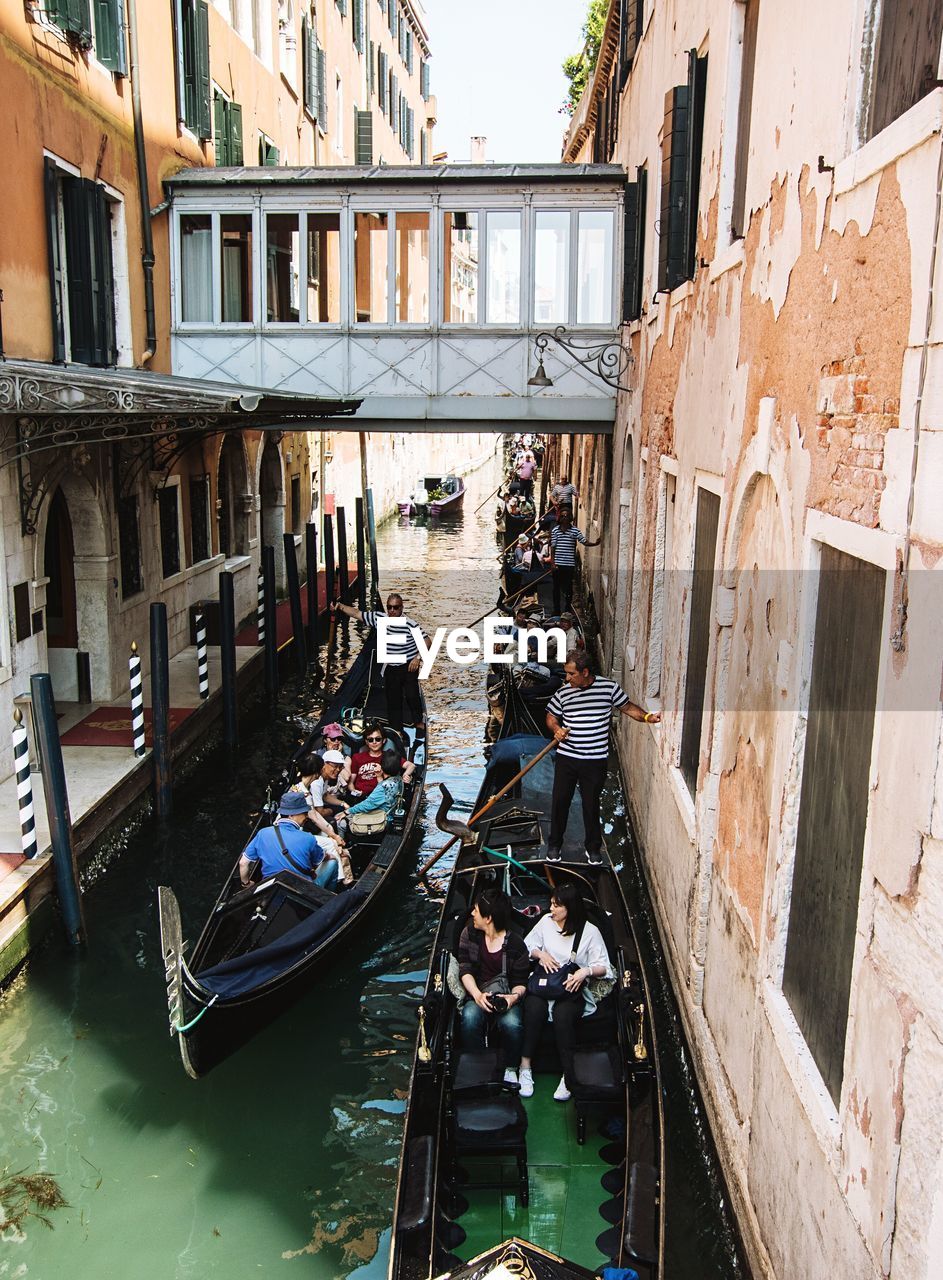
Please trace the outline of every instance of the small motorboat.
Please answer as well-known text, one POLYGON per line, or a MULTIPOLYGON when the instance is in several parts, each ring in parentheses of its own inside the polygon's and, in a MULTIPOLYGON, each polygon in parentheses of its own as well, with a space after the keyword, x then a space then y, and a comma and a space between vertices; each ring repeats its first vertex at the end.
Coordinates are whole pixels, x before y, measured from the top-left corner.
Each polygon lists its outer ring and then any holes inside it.
POLYGON ((465 487, 463 478, 451 474, 424 477, 409 498, 399 502, 399 513, 404 516, 429 516, 434 517, 460 510, 464 499, 465 487))

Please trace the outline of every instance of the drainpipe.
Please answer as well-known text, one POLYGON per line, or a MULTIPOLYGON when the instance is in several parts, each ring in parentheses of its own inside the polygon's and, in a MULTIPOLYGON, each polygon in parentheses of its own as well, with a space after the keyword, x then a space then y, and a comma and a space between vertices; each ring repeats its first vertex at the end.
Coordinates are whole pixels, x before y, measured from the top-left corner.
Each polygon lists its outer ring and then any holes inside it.
POLYGON ((157 343, 153 275, 155 260, 150 210, 146 153, 142 119, 136 0, 127 0, 127 11, 130 63, 130 77, 133 123, 142 235, 142 262, 144 285, 144 298, 146 329, 146 348, 142 356, 142 363, 148 363, 156 353, 157 343))

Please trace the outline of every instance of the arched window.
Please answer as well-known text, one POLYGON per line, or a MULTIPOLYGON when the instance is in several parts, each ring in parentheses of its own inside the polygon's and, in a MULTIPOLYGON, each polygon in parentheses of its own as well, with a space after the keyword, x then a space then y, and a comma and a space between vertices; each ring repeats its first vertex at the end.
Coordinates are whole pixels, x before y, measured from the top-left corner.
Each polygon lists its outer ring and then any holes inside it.
POLYGON ((248 553, 248 522, 246 512, 246 501, 248 494, 247 470, 241 437, 227 434, 220 452, 217 481, 217 503, 219 551, 228 557, 243 555, 248 553))

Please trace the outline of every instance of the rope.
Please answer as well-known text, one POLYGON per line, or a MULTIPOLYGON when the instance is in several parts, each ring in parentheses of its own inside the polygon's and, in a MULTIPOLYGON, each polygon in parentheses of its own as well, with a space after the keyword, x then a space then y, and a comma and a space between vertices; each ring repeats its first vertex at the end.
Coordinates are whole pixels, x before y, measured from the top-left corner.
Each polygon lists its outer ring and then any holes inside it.
POLYGON ((510 854, 499 851, 486 846, 481 846, 482 850, 487 853, 505 860, 536 880, 543 885, 545 882, 543 878, 518 861, 510 854))
POLYGON ((212 1006, 216 1003, 219 998, 219 994, 215 994, 206 1006, 189 1022, 183 1025, 175 1024, 174 1029, 177 1033, 182 1034, 186 1033, 192 1029, 205 1015, 212 1006))

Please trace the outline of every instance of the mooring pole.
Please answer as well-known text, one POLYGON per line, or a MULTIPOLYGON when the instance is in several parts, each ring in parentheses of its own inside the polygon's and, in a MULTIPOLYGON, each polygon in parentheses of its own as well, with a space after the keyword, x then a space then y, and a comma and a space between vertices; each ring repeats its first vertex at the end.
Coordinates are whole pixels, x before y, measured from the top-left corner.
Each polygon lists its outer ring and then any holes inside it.
POLYGON ((169 709, 169 668, 167 610, 165 602, 152 602, 150 608, 150 627, 151 691, 155 809, 159 820, 167 820, 172 814, 172 770, 170 746, 169 709))
POLYGON ((319 669, 319 606, 318 583, 318 541, 317 526, 313 521, 305 525, 307 578, 306 587, 308 614, 308 657, 315 667, 319 669))
POLYGON ((206 625, 202 611, 198 611, 194 617, 197 660, 198 688, 200 700, 205 701, 209 696, 208 655, 206 625))
POLYGON ((273 547, 265 546, 262 550, 262 569, 264 577, 265 617, 265 650, 264 655, 266 692, 270 699, 274 699, 278 691, 278 663, 275 596, 275 553, 273 547))
POLYGON ((261 567, 259 568, 257 580, 257 642, 260 648, 264 646, 265 638, 265 578, 261 567))
POLYGON ((46 673, 32 674, 30 681, 33 715, 38 738, 57 887, 68 941, 74 946, 82 945, 86 937, 64 767, 50 675, 46 673))
POLYGON ((28 733, 23 721, 22 710, 17 706, 14 711, 14 728, 12 738, 18 807, 21 829, 21 843, 24 856, 28 859, 35 858, 38 852, 29 754, 28 733))
POLYGON ((380 597, 378 557, 376 535, 376 528, 373 493, 368 487, 366 495, 366 505, 371 568, 371 583, 373 599, 376 605, 381 604, 380 597))
POLYGON ((338 562, 339 600, 346 603, 349 595, 349 574, 346 517, 345 507, 339 506, 337 510, 337 540, 338 562))
POLYGON ((221 692, 223 707, 223 727, 224 741, 228 747, 233 748, 238 744, 238 727, 236 666, 234 584, 232 572, 222 571, 219 576, 220 636, 221 692))
POLYGON ((307 657, 296 546, 293 533, 284 533, 283 538, 286 569, 286 578, 292 624, 294 654, 299 675, 304 676, 307 670, 307 657))
POLYGON ((324 550, 326 581, 326 596, 328 607, 335 598, 335 561, 333 517, 329 515, 324 515, 324 550))
POLYGON ((143 684, 142 680, 141 661, 136 642, 132 641, 129 662, 130 696, 131 700, 131 724, 134 756, 143 757, 146 751, 143 684))
POLYGON ((362 612, 366 608, 366 564, 364 518, 364 498, 358 497, 355 501, 356 523, 357 590, 358 594, 358 606, 362 612))

